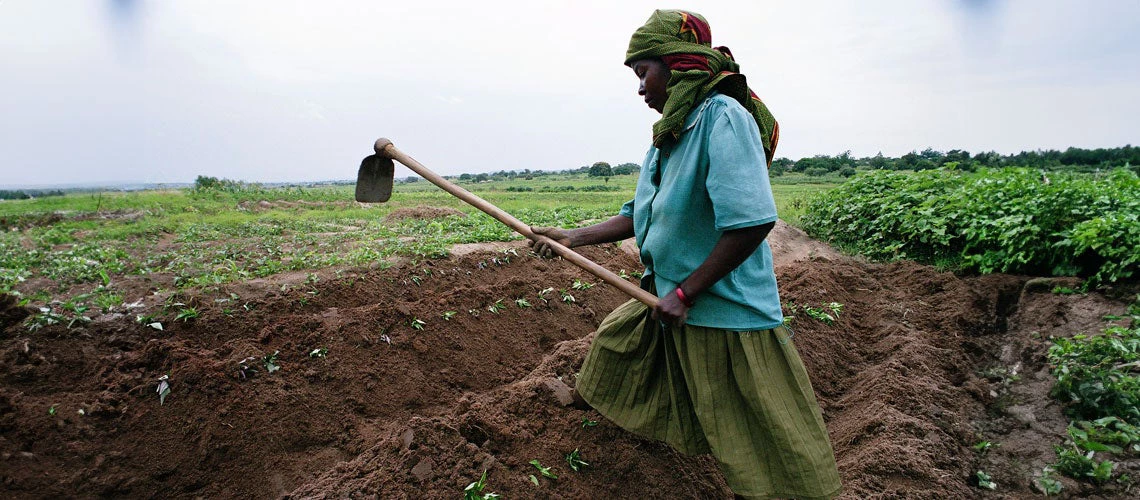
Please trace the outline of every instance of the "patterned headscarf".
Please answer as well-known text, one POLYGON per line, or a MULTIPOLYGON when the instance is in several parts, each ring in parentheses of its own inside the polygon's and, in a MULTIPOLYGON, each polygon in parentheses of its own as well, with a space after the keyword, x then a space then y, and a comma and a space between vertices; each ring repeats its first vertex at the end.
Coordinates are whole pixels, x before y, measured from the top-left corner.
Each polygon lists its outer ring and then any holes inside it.
POLYGON ((630 41, 625 60, 625 65, 631 65, 634 61, 651 58, 660 58, 671 69, 671 77, 666 88, 668 96, 663 111, 663 117, 653 125, 653 144, 658 147, 667 146, 679 140, 686 116, 699 104, 699 100, 714 90, 735 98, 757 120, 769 166, 772 161, 779 134, 778 124, 761 99, 748 88, 744 74, 739 74, 739 68, 728 47, 711 47, 711 30, 706 20, 698 14, 677 10, 656 10, 644 25, 635 31, 630 41))

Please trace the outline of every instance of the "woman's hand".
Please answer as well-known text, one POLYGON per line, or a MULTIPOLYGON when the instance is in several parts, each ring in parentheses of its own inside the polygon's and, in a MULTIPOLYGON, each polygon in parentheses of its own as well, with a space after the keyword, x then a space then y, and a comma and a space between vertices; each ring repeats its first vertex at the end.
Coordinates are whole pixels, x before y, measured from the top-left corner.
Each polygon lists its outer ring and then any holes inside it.
POLYGON ((536 253, 545 258, 549 258, 554 256, 554 252, 553 248, 550 244, 551 239, 552 240, 566 247, 571 247, 571 239, 569 233, 562 229, 554 227, 531 227, 531 231, 536 234, 536 239, 529 240, 528 244, 536 253))
POLYGON ((675 293, 669 293, 660 299, 652 314, 653 319, 679 326, 684 325, 687 318, 687 313, 689 309, 680 299, 675 293))

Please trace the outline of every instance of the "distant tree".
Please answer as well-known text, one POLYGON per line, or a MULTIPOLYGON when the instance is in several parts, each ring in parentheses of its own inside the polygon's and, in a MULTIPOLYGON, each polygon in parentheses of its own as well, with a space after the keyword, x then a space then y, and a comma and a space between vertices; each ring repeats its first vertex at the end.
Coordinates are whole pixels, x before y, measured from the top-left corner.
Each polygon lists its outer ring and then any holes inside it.
POLYGON ((592 177, 608 177, 614 175, 612 167, 606 162, 596 162, 589 168, 588 175, 592 177))
POLYGON ((480 173, 475 176, 475 181, 478 182, 485 182, 490 180, 490 176, 486 173, 480 173))
POLYGON ((849 166, 844 166, 838 170, 839 175, 843 177, 853 177, 856 173, 856 168, 849 166))
POLYGON ((405 180, 406 183, 411 183, 418 182, 421 178, 417 176, 408 176, 405 180))
POLYGON ((469 181, 473 179, 473 178, 472 174, 468 173, 464 173, 459 176, 459 180, 462 181, 469 181))
POLYGON ((623 163, 613 167, 613 175, 629 175, 639 171, 641 166, 633 163, 623 163))
POLYGON ((871 158, 868 163, 871 168, 878 170, 880 170, 888 168, 890 163, 888 159, 884 157, 880 150, 877 155, 871 158))

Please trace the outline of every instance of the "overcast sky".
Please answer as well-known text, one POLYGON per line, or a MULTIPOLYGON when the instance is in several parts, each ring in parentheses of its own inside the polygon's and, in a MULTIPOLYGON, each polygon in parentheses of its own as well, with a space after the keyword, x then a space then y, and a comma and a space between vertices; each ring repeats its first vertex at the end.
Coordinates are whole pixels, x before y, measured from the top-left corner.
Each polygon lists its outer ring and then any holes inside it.
POLYGON ((796 159, 816 154, 897 155, 927 147, 1008 153, 1028 149, 1119 146, 1140 141, 1140 0, 1059 0, 695 1, 679 6, 642 1, 222 0, 0 0, 0 187, 66 183, 191 182, 198 174, 250 181, 301 181, 351 178, 376 137, 388 136, 404 151, 441 174, 521 169, 559 170, 600 162, 640 162, 657 116, 637 94, 637 79, 622 63, 630 34, 658 7, 680 7, 703 13, 711 24, 714 44, 730 46, 754 90, 767 102, 782 126, 778 156, 796 159))

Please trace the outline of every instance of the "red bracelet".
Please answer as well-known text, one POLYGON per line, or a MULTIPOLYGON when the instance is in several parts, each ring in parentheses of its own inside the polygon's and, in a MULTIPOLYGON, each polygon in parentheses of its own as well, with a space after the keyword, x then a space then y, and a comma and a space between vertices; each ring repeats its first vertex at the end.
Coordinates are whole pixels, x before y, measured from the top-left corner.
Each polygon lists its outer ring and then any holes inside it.
POLYGON ((675 289, 675 293, 677 296, 685 306, 690 308, 694 306, 694 301, 687 298, 679 286, 675 289))

